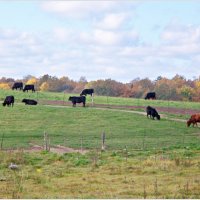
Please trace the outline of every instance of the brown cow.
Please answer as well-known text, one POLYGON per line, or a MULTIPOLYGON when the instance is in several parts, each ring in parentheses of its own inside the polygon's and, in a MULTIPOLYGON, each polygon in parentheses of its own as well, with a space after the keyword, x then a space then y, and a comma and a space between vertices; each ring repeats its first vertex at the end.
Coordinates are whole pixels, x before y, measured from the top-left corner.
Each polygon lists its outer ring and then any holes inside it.
POLYGON ((197 122, 200 122, 200 114, 193 114, 193 116, 192 114, 190 118, 187 122, 187 124, 188 128, 191 124, 193 124, 193 128, 195 124, 197 127, 197 122))

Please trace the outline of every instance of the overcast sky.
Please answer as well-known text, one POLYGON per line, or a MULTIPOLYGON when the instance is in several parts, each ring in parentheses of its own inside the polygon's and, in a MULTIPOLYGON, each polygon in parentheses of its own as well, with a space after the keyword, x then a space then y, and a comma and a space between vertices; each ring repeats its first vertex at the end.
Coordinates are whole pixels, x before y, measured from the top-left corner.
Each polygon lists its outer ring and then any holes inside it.
POLYGON ((0 0, 0 77, 22 78, 27 75, 33 75, 37 77, 47 74, 58 77, 67 76, 74 80, 79 80, 80 76, 85 76, 88 81, 109 78, 126 83, 137 77, 155 79, 160 75, 166 77, 171 78, 177 74, 190 78, 199 77, 200 73, 200 1, 188 0, 147 0, 133 1, 135 0, 97 1, 35 1, 19 1, 15 0, 9 1, 4 1, 0 0))

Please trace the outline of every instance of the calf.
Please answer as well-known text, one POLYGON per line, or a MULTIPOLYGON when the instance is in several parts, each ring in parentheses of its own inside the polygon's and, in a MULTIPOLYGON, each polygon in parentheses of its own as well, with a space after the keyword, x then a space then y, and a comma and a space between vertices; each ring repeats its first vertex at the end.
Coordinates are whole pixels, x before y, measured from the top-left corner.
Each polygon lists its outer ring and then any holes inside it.
POLYGON ((192 114, 190 118, 187 122, 187 126, 190 127, 191 123, 192 124, 194 128, 194 125, 198 126, 197 123, 200 122, 200 114, 193 114, 193 116, 192 114))
POLYGON ((89 95, 90 93, 91 97, 94 92, 94 89, 85 89, 81 92, 80 96, 84 96, 83 95, 87 96, 88 93, 89 95))
POLYGON ((21 82, 15 82, 12 87, 12 90, 16 89, 17 91, 18 87, 21 91, 23 88, 23 83, 21 82))
POLYGON ((73 96, 71 97, 70 95, 69 100, 70 101, 71 101, 73 105, 74 108, 76 105, 76 103, 83 103, 83 107, 85 107, 86 97, 85 96, 75 97, 77 96, 73 96))
POLYGON ((23 88, 23 92, 27 91, 28 92, 30 90, 32 90, 32 92, 35 92, 34 85, 25 85, 24 90, 23 88))
POLYGON ((22 102, 26 104, 24 105, 37 105, 37 101, 30 99, 23 99, 22 102))
POLYGON ((9 106, 12 105, 13 108, 14 102, 14 96, 6 96, 6 97, 3 103, 3 106, 7 106, 5 105, 9 106))
POLYGON ((147 118, 150 114, 150 119, 151 117, 154 121, 155 116, 158 120, 160 120, 160 116, 156 110, 155 108, 148 106, 147 106, 146 110, 147 114, 147 118))

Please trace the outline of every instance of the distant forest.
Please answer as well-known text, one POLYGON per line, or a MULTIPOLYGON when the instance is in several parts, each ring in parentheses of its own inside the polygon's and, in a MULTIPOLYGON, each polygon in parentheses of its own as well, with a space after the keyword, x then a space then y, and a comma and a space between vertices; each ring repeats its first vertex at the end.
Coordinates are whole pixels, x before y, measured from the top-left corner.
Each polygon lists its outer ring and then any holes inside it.
POLYGON ((179 75, 175 75, 172 79, 160 76, 155 80, 152 81, 148 78, 141 79, 139 78, 134 79, 128 83, 123 83, 110 79, 91 81, 87 81, 86 77, 82 77, 77 81, 73 80, 68 77, 64 76, 60 78, 46 74, 38 78, 30 75, 26 76, 22 79, 17 79, 1 77, 0 82, 0 89, 11 89, 14 82, 18 82, 20 81, 26 84, 34 84, 37 91, 63 92, 70 93, 80 93, 83 89, 88 88, 94 88, 96 95, 119 97, 144 98, 147 92, 156 92, 157 99, 168 100, 198 101, 200 100, 200 76, 198 79, 188 80, 183 76, 179 75))

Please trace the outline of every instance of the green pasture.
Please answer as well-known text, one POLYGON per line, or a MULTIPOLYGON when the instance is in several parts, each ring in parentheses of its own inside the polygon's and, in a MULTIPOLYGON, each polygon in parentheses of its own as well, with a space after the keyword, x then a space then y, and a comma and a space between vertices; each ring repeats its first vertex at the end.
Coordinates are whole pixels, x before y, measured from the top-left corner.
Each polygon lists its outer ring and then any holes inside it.
POLYGON ((44 132, 48 133, 51 141, 51 145, 63 145, 75 148, 79 148, 92 149, 101 147, 101 137, 102 133, 106 133, 106 143, 107 149, 122 149, 126 147, 130 149, 151 149, 168 148, 199 148, 199 128, 186 127, 186 123, 163 119, 159 121, 149 119, 144 115, 137 114, 121 110, 103 109, 88 107, 84 108, 80 106, 74 108, 70 106, 44 106, 46 105, 28 106, 21 103, 15 105, 13 108, 0 106, 0 141, 3 145, 4 148, 14 148, 27 147, 34 143, 34 144, 43 145, 43 136, 44 132))
MULTIPOLYGON (((46 105, 28 106, 21 103, 22 98, 28 98, 42 100, 55 100, 66 101, 71 94, 43 92, 25 93, 18 91, 0 90, 0 101, 7 95, 15 95, 16 103, 13 108, 0 106, 0 199, 35 198, 43 199, 72 198, 92 199, 99 198, 105 199, 124 198, 185 199, 198 199, 200 195, 200 155, 200 127, 186 127, 186 123, 174 120, 175 115, 169 115, 159 121, 148 119, 145 115, 136 113, 131 110, 102 108, 93 107, 89 104, 84 108, 79 104, 75 109, 71 106, 53 105, 46 105), (86 154, 74 153, 59 154, 45 151, 27 153, 22 150, 34 145, 43 145, 44 132, 49 133, 51 147, 58 145, 78 149, 89 150, 86 154), (106 151, 101 151, 102 139, 102 132, 106 135, 105 143, 106 151), (18 165, 18 170, 9 169, 10 162, 18 165), (13 152, 9 149, 19 149, 13 152)), ((95 103, 111 105, 138 105, 145 106, 150 103, 156 106, 198 109, 199 103, 183 102, 149 101, 127 98, 119 98, 95 96, 95 103)), ((89 102, 91 97, 86 97, 89 102)))
MULTIPOLYGON (((94 95, 94 104, 102 104, 110 106, 111 105, 133 106, 148 106, 148 105, 156 107, 170 107, 174 108, 191 109, 195 109, 200 110, 200 102, 185 102, 181 101, 153 100, 148 100, 132 98, 115 97, 105 96, 99 96, 95 94, 94 95)), ((78 95, 79 97, 79 94, 62 93, 50 92, 46 92, 36 91, 35 93, 29 92, 16 91, 8 90, 4 90, 0 89, 0 100, 4 100, 5 96, 10 95, 14 95, 16 100, 16 102, 20 102, 24 98, 29 98, 34 99, 39 101, 50 100, 63 101, 67 102, 69 97, 69 96, 73 96, 78 95)), ((92 105, 92 100, 90 96, 87 96, 87 105, 90 106, 92 105)))

